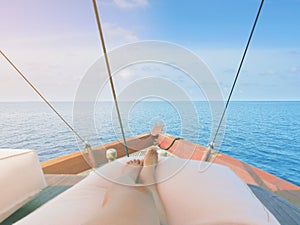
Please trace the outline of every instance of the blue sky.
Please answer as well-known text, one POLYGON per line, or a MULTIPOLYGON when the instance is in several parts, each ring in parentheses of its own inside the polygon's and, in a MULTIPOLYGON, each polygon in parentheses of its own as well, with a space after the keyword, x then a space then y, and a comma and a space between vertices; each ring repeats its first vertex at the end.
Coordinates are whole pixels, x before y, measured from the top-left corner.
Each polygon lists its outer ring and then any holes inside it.
MULTIPOLYGON (((226 1, 220 0, 218 1, 193 1, 188 4, 172 4, 172 1, 161 1, 160 7, 156 12, 159 19, 155 20, 159 34, 157 38, 170 39, 183 44, 188 44, 200 46, 204 46, 208 45, 213 46, 239 47, 244 45, 254 19, 255 14, 261 1, 251 0, 232 0, 226 1)), ((272 1, 266 0, 256 32, 253 44, 257 47, 283 47, 299 45, 299 41, 300 34, 297 28, 300 24, 299 15, 300 2, 291 0, 285 1, 278 0, 272 1)))
MULTIPOLYGON (((205 1, 137 0, 103 0, 98 2, 107 44, 109 50, 121 45, 146 40, 160 40, 174 43, 189 49, 199 56, 208 65, 218 81, 224 96, 227 96, 259 5, 261 1, 253 0, 217 0, 205 1)), ((1 48, 22 70, 47 98, 54 101, 73 100, 80 81, 87 70, 101 54, 101 50, 91 1, 85 0, 1 0, 0 14, 1 48)), ((265 0, 265 4, 233 97, 234 100, 300 100, 300 15, 300 0, 265 0)), ((0 101, 23 101, 39 99, 16 74, 3 59, 0 59, 0 101)), ((132 76, 127 76, 128 80, 124 79, 119 81, 118 88, 132 82, 132 76)), ((197 100, 199 96, 195 95, 193 99, 197 100)))

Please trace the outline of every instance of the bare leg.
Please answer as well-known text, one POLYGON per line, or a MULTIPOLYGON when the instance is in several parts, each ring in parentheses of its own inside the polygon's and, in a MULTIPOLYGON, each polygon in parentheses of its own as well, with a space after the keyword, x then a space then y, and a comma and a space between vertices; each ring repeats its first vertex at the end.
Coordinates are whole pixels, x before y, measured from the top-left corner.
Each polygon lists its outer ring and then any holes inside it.
POLYGON ((160 223, 159 217, 155 208, 155 202, 153 198, 151 193, 146 189, 142 187, 131 186, 127 186, 123 184, 133 185, 135 184, 141 170, 143 162, 139 160, 132 160, 127 163, 124 173, 118 180, 121 184, 114 183, 112 186, 107 192, 103 199, 101 211, 87 224, 90 225, 94 224, 101 225, 122 225, 126 224, 131 225, 159 225, 160 223))
POLYGON ((167 219, 164 206, 162 202, 156 186, 155 173, 156 166, 158 162, 158 155, 155 149, 151 148, 147 153, 144 159, 144 165, 140 174, 139 179, 140 177, 140 182, 146 185, 148 189, 151 193, 157 210, 157 214, 159 215, 160 223, 162 225, 167 225, 167 219))

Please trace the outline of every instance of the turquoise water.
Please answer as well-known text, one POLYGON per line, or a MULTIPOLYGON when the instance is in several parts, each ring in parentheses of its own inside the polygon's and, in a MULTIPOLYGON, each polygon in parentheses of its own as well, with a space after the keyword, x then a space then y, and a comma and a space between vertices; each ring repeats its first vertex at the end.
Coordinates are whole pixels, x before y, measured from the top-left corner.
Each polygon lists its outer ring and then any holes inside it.
MULTIPOLYGON (((226 118, 226 128, 222 144, 217 148, 222 152, 239 159, 294 183, 300 186, 300 102, 232 102, 229 107, 226 118)), ((29 103, 0 103, 0 148, 24 148, 37 150, 40 160, 43 161, 73 152, 78 151, 79 147, 76 138, 72 133, 44 103, 31 102, 29 103)), ((129 113, 122 116, 125 126, 125 132, 127 137, 138 134, 148 132, 155 123, 164 123, 166 132, 206 146, 210 142, 211 118, 208 104, 204 102, 193 102, 196 114, 191 112, 178 110, 180 103, 174 105, 163 102, 141 102, 132 106, 129 113)), ((78 130, 93 146, 98 145, 121 138, 115 115, 111 113, 111 103, 95 104, 95 131, 78 130)), ((72 124, 73 104, 69 102, 53 103, 59 112, 72 124)), ((83 117, 81 122, 85 122, 83 117)))

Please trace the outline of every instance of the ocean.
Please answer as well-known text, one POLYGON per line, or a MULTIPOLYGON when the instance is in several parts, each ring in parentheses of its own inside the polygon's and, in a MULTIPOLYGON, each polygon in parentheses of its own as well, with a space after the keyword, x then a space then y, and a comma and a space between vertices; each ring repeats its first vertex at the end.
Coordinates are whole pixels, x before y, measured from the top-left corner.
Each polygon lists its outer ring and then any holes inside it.
MULTIPOLYGON (((264 170, 300 186, 300 102, 290 101, 253 102, 249 101, 243 102, 238 101, 230 103, 226 116, 226 128, 223 132, 223 141, 217 146, 217 150, 264 170)), ((77 151, 82 147, 74 135, 48 107, 43 102, 2 102, 0 106, 0 148, 24 149, 33 149, 37 150, 40 160, 43 161, 77 151)), ((160 101, 143 101, 129 106, 124 115, 122 104, 120 104, 121 115, 123 120, 126 137, 148 132, 154 124, 163 123, 165 132, 206 146, 210 142, 212 129, 211 124, 212 118, 208 102, 192 102, 194 112, 186 111, 183 103, 172 104, 160 101)), ((85 123, 85 118, 73 118, 73 102, 53 102, 54 106, 70 124, 74 125, 79 133, 93 146, 99 145, 121 138, 118 122, 115 113, 112 113, 112 103, 97 103, 94 108, 92 121, 85 123), (89 125, 88 129, 80 124, 89 125)))

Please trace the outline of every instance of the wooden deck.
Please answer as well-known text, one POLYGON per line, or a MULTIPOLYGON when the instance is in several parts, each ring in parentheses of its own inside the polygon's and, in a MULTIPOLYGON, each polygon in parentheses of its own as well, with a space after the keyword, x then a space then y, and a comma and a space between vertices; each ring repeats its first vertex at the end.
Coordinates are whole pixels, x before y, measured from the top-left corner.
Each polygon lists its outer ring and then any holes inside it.
POLYGON ((76 175, 68 174, 70 175, 54 174, 45 174, 46 181, 49 187, 50 186, 72 186, 84 179, 87 176, 85 175, 76 175))
POLYGON ((299 208, 277 195, 260 187, 253 185, 248 185, 256 196, 265 206, 277 219, 280 223, 282 225, 299 225, 300 223, 300 208, 299 208))

